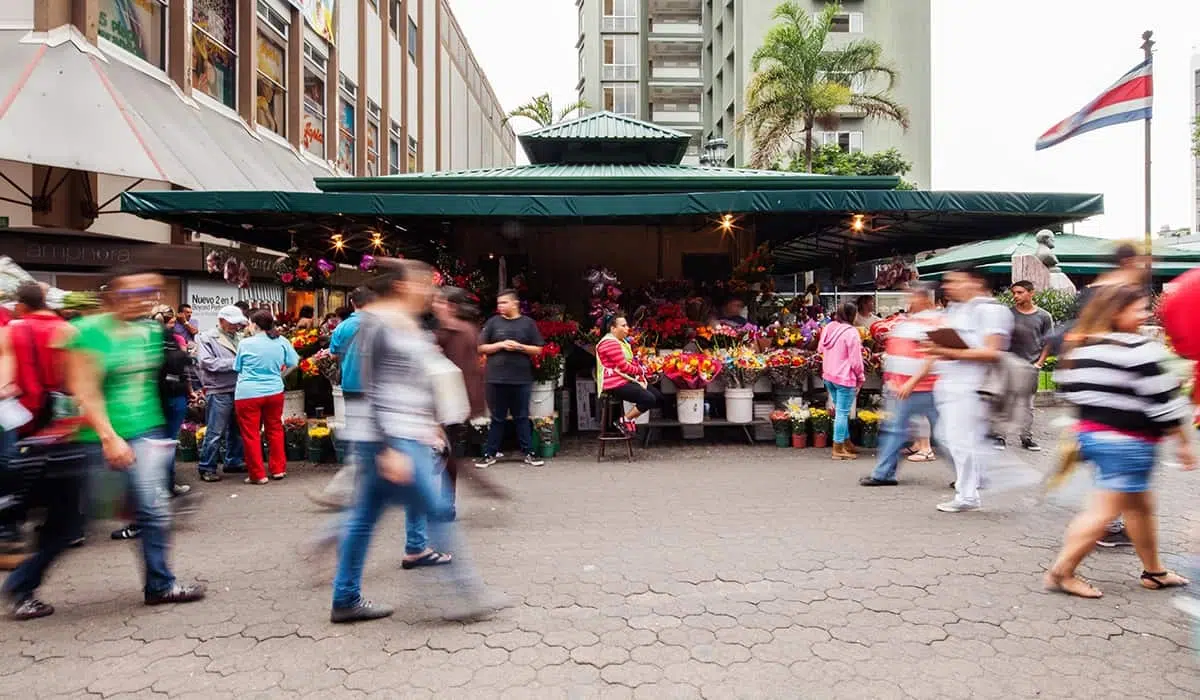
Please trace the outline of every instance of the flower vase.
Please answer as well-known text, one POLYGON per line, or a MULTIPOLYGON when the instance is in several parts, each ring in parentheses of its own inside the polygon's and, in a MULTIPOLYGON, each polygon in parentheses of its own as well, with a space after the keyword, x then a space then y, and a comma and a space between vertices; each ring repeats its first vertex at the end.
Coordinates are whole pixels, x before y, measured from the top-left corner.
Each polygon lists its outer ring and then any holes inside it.
POLYGON ((800 449, 807 448, 808 444, 807 433, 803 432, 793 432, 791 436, 791 445, 793 448, 800 449))
POLYGON ((828 433, 822 432, 813 432, 813 448, 823 448, 827 447, 829 438, 828 433))

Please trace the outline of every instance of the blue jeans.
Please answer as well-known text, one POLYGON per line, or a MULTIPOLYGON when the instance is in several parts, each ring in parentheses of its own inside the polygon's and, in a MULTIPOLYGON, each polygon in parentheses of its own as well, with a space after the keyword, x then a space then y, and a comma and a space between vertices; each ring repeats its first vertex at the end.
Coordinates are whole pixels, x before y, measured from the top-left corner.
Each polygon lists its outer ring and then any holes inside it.
POLYGON ((1078 435, 1081 457, 1094 465, 1094 485, 1101 490, 1126 493, 1142 493, 1150 490, 1150 482, 1155 464, 1157 444, 1114 433, 1085 432, 1078 435))
POLYGON ((855 387, 847 387, 825 380, 825 386, 832 400, 835 411, 833 425, 833 443, 841 443, 849 441, 849 416, 856 394, 855 387))
MULTIPOLYGON (((408 508, 406 512, 406 555, 413 555, 419 554, 430 548, 430 544, 427 530, 428 520, 425 514, 419 513, 416 509, 408 508)), ((453 485, 448 476, 446 468, 446 460, 436 451, 433 455, 436 485, 444 491, 443 495, 445 510, 443 516, 451 520, 456 519, 455 496, 453 485)))
POLYGON ((242 442, 239 429, 234 416, 234 395, 229 393, 207 395, 206 424, 206 433, 200 451, 198 468, 201 473, 215 473, 217 469, 218 448, 221 441, 225 443, 225 466, 236 467, 244 463, 242 442))
POLYGON ((57 457, 56 474, 43 477, 36 487, 39 495, 46 504, 45 518, 37 537, 37 550, 9 575, 3 584, 3 592, 10 600, 21 601, 33 596, 41 585, 48 569, 82 531, 85 518, 83 503, 91 450, 77 444, 62 446, 57 457))
POLYGON ((0 428, 0 498, 13 498, 0 508, 0 540, 19 542, 21 538, 21 528, 24 523, 26 510, 23 479, 23 475, 10 468, 10 462, 18 434, 14 431, 6 431, 0 428))
POLYGON ((901 400, 888 392, 886 411, 891 417, 883 426, 880 443, 878 461, 872 477, 877 480, 895 480, 899 456, 908 439, 910 422, 913 417, 924 416, 930 421, 931 429, 937 424, 938 414, 933 392, 913 392, 907 399, 901 400))
MULTIPOLYGON (((176 580, 167 563, 171 525, 170 492, 166 485, 166 476, 171 457, 171 451, 151 444, 149 440, 163 438, 163 432, 156 431, 127 440, 135 455, 134 463, 121 472, 125 485, 126 496, 133 512, 133 524, 139 528, 145 578, 144 592, 152 595, 164 593, 174 586, 176 580)), ((89 445, 92 464, 107 469, 100 444, 89 445)))
POLYGON ((376 457, 384 445, 370 442, 355 443, 357 463, 359 467, 355 503, 349 515, 339 549, 332 604, 335 609, 353 607, 361 601, 361 579, 366 556, 377 521, 390 504, 402 504, 408 511, 428 520, 435 541, 442 547, 456 554, 454 563, 446 568, 454 584, 464 593, 479 589, 478 580, 463 554, 454 521, 449 518, 449 504, 439 477, 435 472, 433 454, 428 446, 412 440, 395 440, 389 446, 407 456, 413 463, 413 481, 408 484, 395 484, 382 478, 376 465, 376 457))
POLYGON ((529 416, 529 407, 533 384, 501 384, 489 383, 486 388, 488 406, 492 416, 484 453, 493 457, 500 449, 505 430, 506 418, 511 413, 517 432, 518 441, 522 454, 532 454, 532 426, 529 416))
MULTIPOLYGON (((186 416, 188 405, 188 395, 183 395, 176 397, 169 397, 164 400, 165 433, 168 439, 176 439, 186 416)), ((168 490, 175 485, 175 474, 176 462, 173 457, 168 468, 168 490)))

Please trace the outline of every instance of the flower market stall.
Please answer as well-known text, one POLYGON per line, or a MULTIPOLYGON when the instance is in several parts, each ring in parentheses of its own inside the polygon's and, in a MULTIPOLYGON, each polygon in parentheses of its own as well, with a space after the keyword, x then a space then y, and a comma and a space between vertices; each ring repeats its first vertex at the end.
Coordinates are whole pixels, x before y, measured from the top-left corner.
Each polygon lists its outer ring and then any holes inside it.
POLYGON ((1091 194, 995 193, 896 190, 899 180, 891 177, 845 177, 680 165, 690 137, 652 124, 601 112, 520 136, 531 164, 485 170, 317 180, 321 192, 129 192, 122 195, 122 211, 249 244, 288 249, 292 279, 320 274, 322 260, 337 267, 368 265, 373 256, 400 255, 432 261, 442 282, 470 289, 486 312, 500 286, 518 287, 548 344, 539 362, 534 412, 558 429, 597 429, 593 360, 587 352, 600 337, 599 320, 616 308, 628 315, 638 356, 670 400, 659 414, 643 418, 648 432, 680 423, 693 435, 706 426, 737 425, 758 439, 772 439, 773 411, 792 408, 808 442, 820 442, 820 357, 813 352, 823 318, 817 304, 804 308, 773 293, 776 275, 821 268, 848 269, 860 260, 891 259, 923 251, 1055 226, 1103 212, 1103 197, 1091 194))

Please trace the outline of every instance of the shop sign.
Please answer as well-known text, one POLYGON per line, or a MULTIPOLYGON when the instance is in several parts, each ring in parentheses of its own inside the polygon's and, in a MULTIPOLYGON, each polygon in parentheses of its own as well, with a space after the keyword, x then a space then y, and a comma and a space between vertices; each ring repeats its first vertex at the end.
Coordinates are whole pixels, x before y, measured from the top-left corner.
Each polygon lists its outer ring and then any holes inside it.
POLYGON ((119 246, 89 245, 66 243, 29 243, 23 246, 21 262, 34 265, 42 264, 46 265, 104 267, 131 264, 134 258, 133 247, 119 246))
POLYGON ((259 283, 250 285, 249 289, 239 289, 218 279, 187 280, 184 302, 192 307, 194 324, 201 330, 206 330, 217 326, 217 316, 222 307, 232 305, 240 301, 246 301, 252 308, 267 307, 277 311, 283 307, 284 291, 282 285, 259 283))
POLYGON ((246 265, 250 272, 252 277, 262 278, 267 277, 275 277, 274 265, 278 257, 256 251, 204 244, 201 248, 200 268, 204 269, 208 255, 215 251, 220 253, 225 258, 233 257, 246 265))

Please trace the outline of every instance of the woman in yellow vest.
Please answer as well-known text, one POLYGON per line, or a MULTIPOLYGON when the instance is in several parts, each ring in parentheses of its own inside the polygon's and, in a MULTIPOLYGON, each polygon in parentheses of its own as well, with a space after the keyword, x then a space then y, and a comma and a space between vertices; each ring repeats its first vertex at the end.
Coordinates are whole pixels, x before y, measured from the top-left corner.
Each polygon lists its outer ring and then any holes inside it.
POLYGON ((627 340, 630 330, 624 313, 618 312, 607 317, 603 323, 607 334, 596 344, 597 372, 597 384, 601 394, 614 396, 633 406, 618 423, 618 428, 624 433, 632 436, 636 431, 636 418, 659 404, 661 398, 657 391, 649 388, 644 369, 637 363, 632 348, 627 340))

